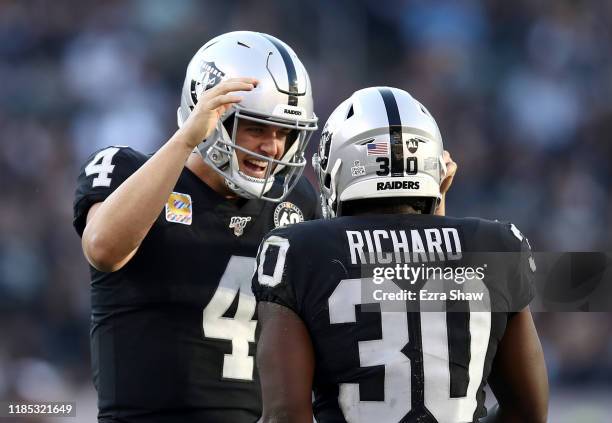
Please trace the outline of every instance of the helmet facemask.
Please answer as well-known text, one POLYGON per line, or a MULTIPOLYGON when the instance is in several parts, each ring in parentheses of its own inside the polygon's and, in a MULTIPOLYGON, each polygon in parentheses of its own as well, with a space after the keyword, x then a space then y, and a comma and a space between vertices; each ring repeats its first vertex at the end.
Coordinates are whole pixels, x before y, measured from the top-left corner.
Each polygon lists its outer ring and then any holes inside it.
POLYGON ((198 146, 198 150, 206 164, 223 177, 228 188, 241 197, 252 199, 261 199, 274 202, 281 202, 293 188, 298 181, 306 164, 304 153, 309 140, 316 127, 312 122, 289 121, 284 119, 267 116, 262 116, 239 107, 233 107, 226 117, 219 121, 214 132, 209 136, 207 140, 198 146), (285 144, 283 155, 278 159, 257 153, 239 145, 237 138, 239 122, 241 119, 260 123, 266 125, 272 125, 293 130, 288 134, 285 144), (261 178, 249 175, 240 169, 237 151, 244 153, 253 158, 267 162, 265 175, 261 178))

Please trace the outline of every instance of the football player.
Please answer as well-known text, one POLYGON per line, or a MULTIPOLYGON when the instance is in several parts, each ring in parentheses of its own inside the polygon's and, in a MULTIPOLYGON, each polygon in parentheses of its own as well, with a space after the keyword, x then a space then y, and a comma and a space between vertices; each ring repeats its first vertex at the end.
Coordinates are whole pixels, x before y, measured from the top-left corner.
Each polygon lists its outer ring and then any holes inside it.
POLYGON ((304 153, 309 137, 317 128, 309 76, 291 47, 271 36, 254 32, 232 32, 210 40, 195 54, 188 66, 178 113, 178 130, 155 154, 147 155, 124 146, 112 146, 94 153, 81 168, 74 206, 74 225, 82 240, 83 251, 91 266, 91 345, 94 382, 98 392, 99 422, 255 422, 261 415, 259 383, 254 364, 256 321, 254 317, 256 304, 250 286, 257 248, 265 234, 274 228, 314 218, 318 213, 318 198, 312 186, 300 176, 306 164, 304 153))
POLYGON ((313 412, 318 422, 477 422, 486 415, 484 387, 488 381, 500 404, 487 418, 499 422, 545 422, 547 413, 548 385, 542 350, 528 306, 533 296, 532 279, 535 268, 527 239, 512 224, 469 218, 431 216, 441 196, 441 182, 445 174, 442 139, 435 121, 425 107, 404 91, 395 88, 375 87, 358 91, 336 108, 323 129, 319 152, 313 159, 320 183, 324 216, 334 219, 314 221, 272 231, 261 245, 253 285, 261 328, 256 357, 261 379, 265 422, 312 422, 313 412), (469 254, 488 251, 496 254, 469 254))

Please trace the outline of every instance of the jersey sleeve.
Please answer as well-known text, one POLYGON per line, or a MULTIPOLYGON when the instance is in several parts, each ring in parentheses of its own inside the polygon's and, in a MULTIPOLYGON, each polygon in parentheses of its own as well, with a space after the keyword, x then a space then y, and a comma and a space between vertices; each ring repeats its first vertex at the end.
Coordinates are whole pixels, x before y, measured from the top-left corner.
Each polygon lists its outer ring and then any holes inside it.
POLYGON ((286 307, 299 314, 299 307, 294 284, 299 276, 299 264, 294 258, 294 252, 295 248, 289 235, 287 227, 270 232, 262 242, 260 246, 257 258, 256 269, 252 281, 252 290, 257 301, 273 302, 286 307))
POLYGON ((92 154, 81 168, 78 178, 73 207, 73 224, 80 237, 85 227, 86 219, 89 208, 94 204, 103 201, 145 162, 145 156, 128 147, 107 147, 92 154))
POLYGON ((535 295, 535 282, 536 264, 532 253, 530 244, 528 240, 513 223, 505 223, 504 228, 506 243, 509 245, 514 257, 509 262, 513 264, 509 271, 509 286, 510 310, 513 312, 517 312, 523 309, 531 302, 535 295))

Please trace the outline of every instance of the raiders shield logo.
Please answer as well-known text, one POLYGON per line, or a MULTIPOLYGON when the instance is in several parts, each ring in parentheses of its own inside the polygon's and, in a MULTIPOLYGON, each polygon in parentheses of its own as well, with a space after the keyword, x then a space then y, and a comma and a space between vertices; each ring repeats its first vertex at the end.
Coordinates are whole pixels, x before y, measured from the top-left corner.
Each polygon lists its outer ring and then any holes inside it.
POLYGON ((329 131, 327 123, 323 130, 319 147, 320 166, 322 170, 326 170, 328 162, 330 149, 331 147, 332 133, 329 131))
POLYGON ((225 73, 218 69, 214 62, 210 62, 204 61, 201 66, 201 70, 203 77, 202 81, 202 85, 204 85, 204 90, 208 90, 216 85, 225 77, 225 73))
POLYGON ((192 101, 194 105, 196 104, 200 94, 205 91, 215 86, 222 81, 226 74, 217 67, 214 62, 202 61, 199 74, 201 79, 199 81, 193 80, 191 82, 191 88, 190 92, 192 101))
POLYGON ((276 208, 274 212, 274 222, 275 228, 283 227, 292 224, 301 222, 305 221, 303 215, 300 209, 294 204, 290 202, 284 202, 279 204, 276 208))
POLYGON ((235 217, 231 217, 231 220, 229 226, 230 229, 234 228, 234 235, 238 237, 242 235, 247 224, 251 219, 251 216, 245 217, 233 216, 235 217))

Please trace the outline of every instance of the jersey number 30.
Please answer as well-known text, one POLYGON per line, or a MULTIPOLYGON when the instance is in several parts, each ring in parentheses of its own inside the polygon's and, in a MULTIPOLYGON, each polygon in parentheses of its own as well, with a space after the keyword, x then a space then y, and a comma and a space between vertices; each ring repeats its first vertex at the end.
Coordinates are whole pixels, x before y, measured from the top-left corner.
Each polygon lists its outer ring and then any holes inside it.
MULTIPOLYGON (((451 342, 468 343, 463 346, 459 345, 467 354, 467 375, 458 383, 451 368, 449 329, 446 310, 411 313, 406 312, 405 303, 396 302, 403 310, 381 311, 381 339, 358 341, 360 367, 385 366, 383 401, 361 401, 360 383, 341 383, 339 391, 339 404, 348 421, 378 421, 382 415, 385 421, 402 421, 407 417, 411 420, 428 413, 438 422, 472 422, 477 406, 476 395, 481 383, 491 324, 491 312, 469 312, 467 326, 452 329, 466 334, 456 333, 451 342), (418 358, 411 354, 411 360, 403 351, 409 343, 418 343, 409 350, 422 352, 418 358)), ((330 324, 357 323, 356 306, 360 304, 380 302, 362 295, 362 279, 347 279, 341 281, 329 299, 330 324)), ((386 279, 381 288, 387 292, 399 292, 399 287, 392 281, 386 279)), ((453 320, 467 318, 466 313, 450 313, 453 320)), ((437 285, 439 281, 429 280, 425 286, 437 285)), ((480 280, 475 283, 482 290, 487 290, 480 280)))

